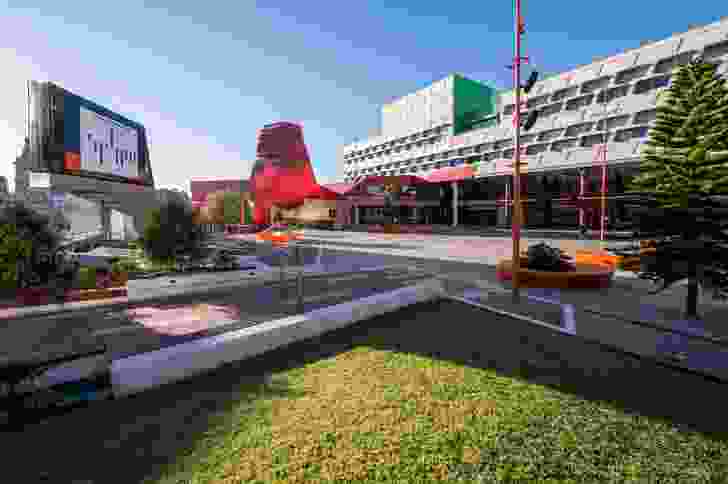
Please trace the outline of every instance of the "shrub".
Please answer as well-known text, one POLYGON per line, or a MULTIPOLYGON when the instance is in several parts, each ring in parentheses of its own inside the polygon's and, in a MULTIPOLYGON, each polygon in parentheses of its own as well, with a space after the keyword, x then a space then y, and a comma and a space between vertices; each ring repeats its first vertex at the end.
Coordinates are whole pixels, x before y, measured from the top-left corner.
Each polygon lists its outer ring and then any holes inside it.
POLYGON ((112 264, 112 272, 118 273, 127 272, 136 272, 141 270, 141 269, 136 261, 129 259, 122 259, 112 264))
POLYGON ((565 270, 570 258, 559 249, 551 247, 544 243, 539 243, 528 248, 527 255, 527 269, 547 271, 561 271, 565 270))
POLYGON ((79 288, 84 289, 92 289, 96 288, 97 281, 96 274, 96 268, 92 267, 84 266, 79 268, 78 276, 79 284, 79 288))
POLYGON ((198 248, 203 238, 203 234, 200 227, 195 224, 191 207, 175 201, 169 201, 150 213, 144 232, 144 246, 146 253, 154 260, 170 260, 183 253, 188 253, 198 248))

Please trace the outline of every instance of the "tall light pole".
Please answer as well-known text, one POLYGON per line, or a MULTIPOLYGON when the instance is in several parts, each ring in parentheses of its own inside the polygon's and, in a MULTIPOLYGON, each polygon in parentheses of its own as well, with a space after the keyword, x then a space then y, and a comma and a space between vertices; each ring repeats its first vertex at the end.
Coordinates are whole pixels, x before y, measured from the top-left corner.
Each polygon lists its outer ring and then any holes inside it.
POLYGON ((515 26, 514 31, 515 53, 513 68, 514 76, 515 101, 514 106, 515 143, 514 158, 513 191, 512 231, 513 253, 512 260, 513 264, 512 271, 513 297, 516 302, 519 298, 520 242, 520 217, 521 199, 520 176, 520 122, 521 98, 520 94, 521 84, 520 76, 521 56, 521 36, 524 31, 524 25, 521 16, 521 5, 520 0, 515 0, 515 26))

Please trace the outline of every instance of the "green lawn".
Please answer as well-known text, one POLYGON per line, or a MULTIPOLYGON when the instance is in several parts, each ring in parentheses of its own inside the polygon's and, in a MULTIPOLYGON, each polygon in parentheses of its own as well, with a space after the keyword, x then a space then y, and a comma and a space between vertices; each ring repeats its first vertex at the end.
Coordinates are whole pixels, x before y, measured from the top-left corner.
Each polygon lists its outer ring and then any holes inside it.
MULTIPOLYGON (((529 482, 574 483, 633 482, 686 483, 728 483, 728 439, 688 430, 667 420, 626 411, 621 404, 583 399, 580 391, 534 383, 531 377, 493 369, 470 358, 474 347, 485 352, 480 361, 526 355, 529 351, 514 321, 496 320, 452 303, 435 302, 386 315, 334 333, 226 367, 209 374, 130 397, 93 405, 27 428, 22 434, 0 434, 0 450, 7 482, 36 482, 41 472, 50 477, 45 482, 76 482, 168 484, 307 482, 529 482), (475 331, 493 324, 509 325, 514 334, 511 345, 504 337, 487 346, 488 331, 479 335, 475 331), (28 456, 36 456, 29 467, 28 456)), ((723 407, 710 407, 717 394, 695 395, 699 391, 723 391, 717 387, 691 387, 687 380, 664 373, 649 373, 630 363, 618 377, 616 369, 587 378, 611 397, 657 394, 658 410, 669 407, 665 392, 678 403, 677 408, 689 407, 688 415, 706 415, 711 422, 723 407)), ((609 359, 588 346, 584 354, 601 369, 610 368, 609 359)), ((556 340, 548 340, 549 349, 564 355, 568 348, 556 348, 556 340)), ((566 370, 553 370, 566 385, 566 370)))
POLYGON ((167 469, 165 478, 154 481, 160 484, 210 482, 476 482, 480 475, 487 482, 726 482, 728 444, 679 430, 666 423, 626 413, 609 405, 591 402, 538 385, 499 375, 493 372, 414 355, 359 347, 334 357, 274 375, 272 384, 287 388, 294 396, 264 397, 231 410, 228 421, 167 469))

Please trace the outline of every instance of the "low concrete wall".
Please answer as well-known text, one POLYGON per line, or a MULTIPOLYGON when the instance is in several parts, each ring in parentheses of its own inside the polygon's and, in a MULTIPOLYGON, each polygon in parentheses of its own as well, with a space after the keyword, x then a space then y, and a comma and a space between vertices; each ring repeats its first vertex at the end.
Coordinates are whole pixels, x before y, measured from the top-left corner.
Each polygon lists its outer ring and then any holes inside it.
POLYGON ((441 282, 433 279, 408 287, 320 309, 303 314, 264 323, 240 330, 209 337, 114 361, 111 367, 112 382, 115 396, 128 395, 187 378, 216 368, 227 363, 245 359, 305 339, 413 304, 440 298, 443 290, 441 282))

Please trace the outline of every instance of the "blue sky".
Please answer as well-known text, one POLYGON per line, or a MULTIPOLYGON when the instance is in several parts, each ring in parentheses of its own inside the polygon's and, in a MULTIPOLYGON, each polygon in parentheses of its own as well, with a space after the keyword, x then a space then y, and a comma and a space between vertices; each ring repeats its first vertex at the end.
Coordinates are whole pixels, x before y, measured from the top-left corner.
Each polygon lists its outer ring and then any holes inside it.
MULTIPOLYGON (((13 178, 12 161, 23 141, 25 120, 25 79, 53 80, 68 89, 145 124, 149 131, 152 162, 157 186, 187 189, 190 177, 247 177, 254 157, 256 128, 275 120, 301 121, 317 177, 322 182, 337 181, 336 152, 341 145, 366 136, 379 127, 379 106, 455 72, 507 88, 511 74, 504 67, 512 57, 513 1, 445 2, 413 1, 328 2, 312 0, 301 2, 214 2, 168 1, 84 2, 78 1, 0 0, 0 174, 13 178)), ((686 8, 668 9, 664 0, 594 2, 567 0, 545 2, 522 0, 528 34, 523 45, 537 68, 554 73, 637 46, 641 40, 658 40, 687 29, 688 24, 707 24, 726 12, 724 2, 695 0, 686 8)))

